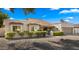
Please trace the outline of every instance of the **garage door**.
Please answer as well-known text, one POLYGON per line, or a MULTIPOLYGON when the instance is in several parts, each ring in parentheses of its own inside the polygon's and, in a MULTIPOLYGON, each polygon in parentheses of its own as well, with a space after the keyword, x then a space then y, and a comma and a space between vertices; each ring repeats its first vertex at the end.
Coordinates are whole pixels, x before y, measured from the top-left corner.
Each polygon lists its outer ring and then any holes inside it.
POLYGON ((74 30, 74 34, 79 34, 79 28, 75 28, 74 30))
POLYGON ((66 34, 73 34, 73 28, 71 27, 63 27, 62 29, 65 35, 66 34))

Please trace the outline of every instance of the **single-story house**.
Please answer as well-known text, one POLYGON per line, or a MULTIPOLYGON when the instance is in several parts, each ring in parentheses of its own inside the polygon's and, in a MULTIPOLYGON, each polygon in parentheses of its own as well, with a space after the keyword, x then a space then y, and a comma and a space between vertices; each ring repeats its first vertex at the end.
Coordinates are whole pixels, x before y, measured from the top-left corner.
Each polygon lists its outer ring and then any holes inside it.
POLYGON ((79 34, 79 24, 74 24, 74 27, 73 34, 79 34))
POLYGON ((75 24, 64 21, 63 20, 58 23, 54 23, 52 24, 43 20, 36 19, 30 18, 26 20, 18 20, 20 21, 12 20, 8 20, 10 19, 5 20, 3 24, 4 26, 4 28, 0 28, 0 36, 3 36, 5 32, 13 32, 18 30, 19 31, 33 31, 42 30, 46 30, 51 29, 49 30, 57 31, 64 32, 64 34, 71 34, 69 35, 75 34, 79 34, 79 24, 75 24))
POLYGON ((34 19, 30 18, 26 20, 20 20, 22 21, 18 20, 20 21, 12 20, 5 20, 4 23, 5 28, 5 32, 11 32, 19 30, 20 31, 32 31, 43 30, 52 29, 53 27, 53 25, 52 24, 42 20, 34 19))
POLYGON ((64 32, 64 34, 68 34, 73 35, 71 34, 75 35, 73 34, 79 34, 79 24, 75 24, 68 22, 67 22, 63 20, 62 20, 58 23, 54 23, 53 25, 57 28, 59 29, 57 30, 64 32))

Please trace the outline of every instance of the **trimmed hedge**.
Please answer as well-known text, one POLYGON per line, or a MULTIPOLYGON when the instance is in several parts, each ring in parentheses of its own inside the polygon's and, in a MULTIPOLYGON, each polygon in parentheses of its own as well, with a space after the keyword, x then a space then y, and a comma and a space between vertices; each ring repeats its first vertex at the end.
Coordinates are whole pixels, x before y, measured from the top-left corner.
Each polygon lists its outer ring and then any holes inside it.
POLYGON ((29 32, 27 33, 29 37, 32 37, 34 34, 34 32, 29 32))
POLYGON ((33 37, 31 36, 36 35, 37 37, 46 36, 44 35, 48 33, 45 31, 30 31, 32 32, 28 32, 29 37, 33 37))
POLYGON ((62 32, 53 32, 53 36, 61 36, 65 34, 62 32))
POLYGON ((37 31, 34 33, 38 36, 36 37, 44 36, 48 33, 45 31, 37 31))
POLYGON ((10 39, 14 37, 16 33, 14 32, 8 32, 5 34, 5 38, 6 38, 10 39))
POLYGON ((27 31, 23 31, 25 32, 10 32, 6 33, 5 38, 9 39, 10 37, 10 39, 15 37, 15 34, 19 34, 20 37, 28 36, 29 38, 32 37, 45 37, 47 33, 47 31, 29 31, 31 32, 27 31))
POLYGON ((18 32, 18 34, 22 37, 26 34, 23 32, 18 32))

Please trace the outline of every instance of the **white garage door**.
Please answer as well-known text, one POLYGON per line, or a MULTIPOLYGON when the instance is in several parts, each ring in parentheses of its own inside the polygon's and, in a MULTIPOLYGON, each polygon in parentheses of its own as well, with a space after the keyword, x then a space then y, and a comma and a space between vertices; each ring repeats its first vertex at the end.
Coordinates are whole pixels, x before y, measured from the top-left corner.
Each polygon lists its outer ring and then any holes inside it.
POLYGON ((75 28, 74 31, 75 34, 79 34, 79 28, 75 28))

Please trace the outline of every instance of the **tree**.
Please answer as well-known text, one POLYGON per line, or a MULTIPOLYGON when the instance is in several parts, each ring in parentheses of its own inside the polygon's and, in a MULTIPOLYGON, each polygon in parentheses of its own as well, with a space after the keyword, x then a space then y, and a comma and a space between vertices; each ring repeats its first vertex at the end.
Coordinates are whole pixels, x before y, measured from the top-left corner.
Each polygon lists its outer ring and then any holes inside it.
MULTIPOLYGON (((0 27, 3 27, 3 23, 4 19, 6 19, 10 17, 8 15, 3 13, 0 11, 0 27)), ((33 13, 35 9, 36 8, 22 8, 24 13, 26 14, 31 13, 33 13)), ((14 9, 16 8, 9 8, 11 12, 15 13, 14 12, 14 9)), ((0 9, 1 11, 1 7, 0 9)))
POLYGON ((64 19, 59 20, 62 22, 65 22, 64 19))
POLYGON ((8 18, 10 17, 8 15, 1 12, 0 13, 0 27, 3 27, 3 21, 8 18))
MULTIPOLYGON (((22 8, 24 13, 26 14, 31 13, 33 13, 35 9, 36 8, 22 8)), ((14 9, 16 8, 9 8, 11 12, 15 13, 14 12, 14 9)))

